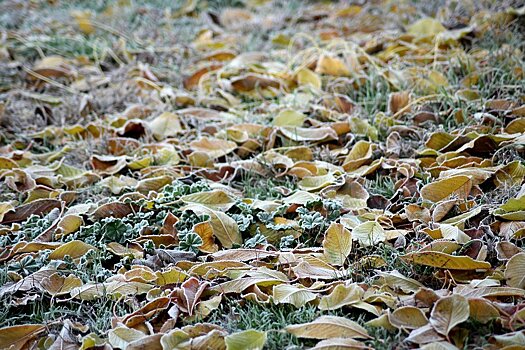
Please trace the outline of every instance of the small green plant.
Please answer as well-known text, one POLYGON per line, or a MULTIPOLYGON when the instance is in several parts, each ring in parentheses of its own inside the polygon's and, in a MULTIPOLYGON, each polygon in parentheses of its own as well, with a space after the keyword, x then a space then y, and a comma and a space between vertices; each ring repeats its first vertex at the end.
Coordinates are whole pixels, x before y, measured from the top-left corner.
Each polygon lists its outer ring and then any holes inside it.
POLYGON ((180 242, 179 243, 179 248, 184 251, 186 251, 193 252, 197 254, 199 251, 199 247, 203 244, 203 240, 202 239, 197 233, 193 232, 186 232, 182 233, 182 232, 178 234, 180 242))
POLYGON ((370 193, 375 195, 379 195, 383 196, 388 199, 393 197, 395 193, 395 180, 388 176, 378 176, 373 179, 367 179, 365 186, 370 193))
POLYGON ((268 243, 267 238, 263 235, 261 234, 259 229, 257 229, 257 233, 251 238, 246 240, 244 244, 244 247, 249 248, 255 248, 260 245, 267 245, 268 243))

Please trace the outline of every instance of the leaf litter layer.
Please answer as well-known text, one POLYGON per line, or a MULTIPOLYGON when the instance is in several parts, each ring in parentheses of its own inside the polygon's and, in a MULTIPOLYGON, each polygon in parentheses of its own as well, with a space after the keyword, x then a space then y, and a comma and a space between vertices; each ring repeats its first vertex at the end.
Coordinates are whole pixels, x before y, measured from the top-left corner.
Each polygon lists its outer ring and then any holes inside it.
POLYGON ((405 349, 520 348, 525 342, 525 253, 522 246, 525 233, 525 95, 524 50, 525 8, 522 2, 442 1, 428 5, 406 1, 374 1, 359 5, 342 2, 234 1, 71 1, 2 2, 0 52, 0 245, 0 298, 4 307, 0 312, 0 349, 293 349, 405 349))

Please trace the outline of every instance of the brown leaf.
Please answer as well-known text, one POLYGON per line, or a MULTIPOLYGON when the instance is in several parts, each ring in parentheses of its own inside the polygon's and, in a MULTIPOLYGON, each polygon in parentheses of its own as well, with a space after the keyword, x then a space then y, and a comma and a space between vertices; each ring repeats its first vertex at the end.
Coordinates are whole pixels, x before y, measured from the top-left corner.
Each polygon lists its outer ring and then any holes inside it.
POLYGON ((52 209, 60 209, 62 206, 62 201, 55 199, 39 199, 30 203, 17 207, 12 211, 5 213, 3 219, 1 223, 6 224, 16 222, 20 222, 26 220, 29 216, 34 215, 40 215, 49 213, 52 209))
POLYGON ((182 283, 180 291, 178 294, 181 299, 182 303, 178 303, 179 307, 180 308, 191 316, 193 313, 194 308, 200 297, 209 284, 208 282, 201 282, 193 277, 182 283))
POLYGON ((0 329, 0 342, 1 346, 5 349, 14 350, 20 350, 25 349, 25 345, 32 339, 45 330, 46 330, 46 326, 37 324, 27 324, 23 325, 19 325, 1 328, 0 329))

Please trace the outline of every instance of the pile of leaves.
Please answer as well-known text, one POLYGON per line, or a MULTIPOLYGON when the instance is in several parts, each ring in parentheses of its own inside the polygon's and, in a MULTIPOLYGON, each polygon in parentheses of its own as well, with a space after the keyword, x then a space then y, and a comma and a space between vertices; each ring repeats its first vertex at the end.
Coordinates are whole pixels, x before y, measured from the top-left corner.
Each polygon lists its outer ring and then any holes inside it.
POLYGON ((386 0, 352 4, 346 2, 242 1, 5 1, 0 4, 0 291, 0 349, 292 349, 395 349, 518 349, 525 344, 525 62, 525 8, 522 2, 444 1, 428 4, 386 0))

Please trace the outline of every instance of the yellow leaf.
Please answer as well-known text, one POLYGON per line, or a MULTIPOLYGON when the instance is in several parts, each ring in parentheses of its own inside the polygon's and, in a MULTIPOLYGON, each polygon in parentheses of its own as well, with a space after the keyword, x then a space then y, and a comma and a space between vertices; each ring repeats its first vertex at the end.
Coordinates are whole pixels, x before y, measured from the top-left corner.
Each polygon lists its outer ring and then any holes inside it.
POLYGON ((233 244, 241 245, 243 241, 236 221, 226 214, 220 211, 216 211, 199 204, 190 204, 182 208, 185 210, 190 210, 199 215, 205 214, 210 216, 210 223, 213 229, 214 234, 220 242, 224 248, 232 248, 233 244))
POLYGON ((76 21, 79 28, 81 32, 87 35, 94 33, 95 29, 91 21, 91 13, 88 11, 73 11, 71 14, 73 18, 75 18, 76 21))
POLYGON ((379 223, 375 221, 369 221, 360 224, 352 230, 352 238, 358 241, 360 245, 365 246, 365 247, 375 245, 386 240, 386 235, 385 231, 379 223))
POLYGON ((86 300, 93 300, 103 295, 113 296, 118 298, 123 296, 127 296, 147 293, 147 292, 154 287, 152 285, 140 282, 127 282, 114 280, 106 283, 89 283, 77 288, 73 288, 70 293, 71 297, 86 300))
POLYGON ((114 194, 120 194, 126 187, 131 188, 136 188, 138 181, 135 179, 122 175, 118 177, 114 176, 110 176, 105 178, 97 184, 107 188, 114 194))
POLYGON ((469 176, 458 175, 436 181, 426 185, 420 191, 422 198, 433 202, 437 202, 452 196, 456 196, 462 199, 466 199, 468 196, 472 188, 472 181, 469 176))
POLYGON ((199 140, 193 141, 189 143, 190 146, 193 150, 206 153, 209 157, 213 159, 221 157, 230 153, 237 148, 237 144, 232 141, 204 137, 199 140))
POLYGON ((388 319, 388 315, 386 313, 382 315, 365 323, 367 326, 374 327, 379 327, 384 328, 389 331, 396 331, 395 327, 391 325, 388 319))
POLYGON ((342 166, 347 171, 351 171, 357 169, 361 166, 367 163, 371 163, 373 152, 373 148, 371 143, 366 141, 360 140, 354 145, 349 153, 345 159, 342 166))
POLYGON ((132 170, 138 170, 143 169, 148 167, 152 164, 153 160, 153 156, 146 156, 146 157, 135 159, 132 160, 127 163, 127 167, 132 170))
POLYGON ((119 326, 108 331, 108 341, 110 345, 114 348, 118 348, 125 349, 129 344, 146 336, 146 334, 134 329, 123 326, 119 326))
POLYGON ((206 318, 209 314, 218 308, 222 300, 222 296, 221 295, 217 295, 207 300, 201 301, 197 304, 197 306, 195 314, 196 319, 202 319, 206 318))
POLYGON ((309 85, 317 89, 321 89, 322 85, 322 84, 321 80, 318 75, 309 69, 307 68, 302 68, 297 74, 297 80, 299 85, 302 86, 309 85))
POLYGON ((298 308, 303 306, 316 298, 316 294, 307 289, 302 285, 298 284, 298 285, 281 284, 273 287, 273 297, 274 301, 278 304, 282 304, 286 303, 291 304, 298 308))
POLYGON ((62 235, 66 235, 74 232, 79 229, 82 224, 83 224, 83 220, 81 216, 74 214, 68 214, 70 215, 65 215, 60 221, 58 224, 58 228, 62 231, 61 232, 62 235))
POLYGON ((284 282, 279 279, 271 277, 264 278, 260 277, 246 277, 230 281, 225 282, 211 288, 210 289, 226 294, 231 293, 241 294, 245 289, 255 285, 260 286, 270 286, 280 284, 284 282))
POLYGON ((208 221, 206 222, 202 222, 195 225, 194 224, 193 231, 201 237, 203 244, 197 248, 202 252, 209 253, 213 253, 218 251, 218 246, 214 242, 213 229, 211 225, 208 221))
POLYGON ((213 167, 213 161, 212 157, 211 159, 209 154, 203 151, 196 151, 187 156, 189 157, 188 158, 191 166, 196 167, 209 168, 213 167))
POLYGON ((322 199, 318 195, 303 191, 297 191, 291 195, 287 197, 283 198, 283 202, 287 204, 297 204, 304 205, 308 202, 311 202, 316 201, 322 199))
POLYGON ((433 343, 438 342, 443 340, 445 338, 441 334, 437 333, 431 325, 428 324, 424 326, 411 331, 410 335, 406 339, 412 343, 421 344, 433 343))
POLYGON ((209 208, 213 210, 227 210, 231 208, 235 203, 235 199, 230 195, 223 190, 219 189, 216 190, 208 191, 191 194, 183 196, 179 199, 186 203, 193 203, 202 205, 209 208))
POLYGON ((329 295, 322 297, 319 306, 319 310, 335 310, 345 306, 354 304, 360 302, 362 297, 365 291, 355 283, 353 283, 347 286, 340 284, 335 287, 329 295))
POLYGON ((273 125, 278 126, 287 126, 298 127, 302 125, 306 117, 305 115, 301 113, 294 110, 287 109, 282 111, 275 117, 273 121, 273 125))
POLYGON ((484 298, 469 298, 468 300, 470 311, 470 317, 476 321, 482 323, 487 323, 492 320, 498 318, 500 314, 497 308, 488 300, 484 298))
POLYGON ((335 265, 343 265, 346 260, 352 249, 352 236, 349 230, 345 228, 342 224, 332 223, 327 230, 322 244, 324 251, 324 255, 327 261, 328 262, 335 265))
POLYGON ((14 211, 15 207, 9 202, 1 202, 0 205, 0 222, 2 222, 5 214, 9 212, 14 211))
POLYGON ((316 68, 315 72, 317 73, 335 76, 350 76, 351 72, 345 63, 341 59, 333 57, 324 54, 319 57, 316 68))
POLYGON ((416 307, 412 306, 405 306, 395 309, 389 316, 389 320, 391 324, 397 328, 402 329, 415 329, 421 327, 425 325, 429 322, 422 310, 416 307))
POLYGON ((182 330, 178 328, 176 328, 163 335, 160 340, 161 345, 163 350, 171 350, 179 348, 179 344, 182 345, 182 343, 191 338, 189 334, 182 330))
POLYGON ((276 45, 284 46, 288 46, 289 45, 291 40, 290 37, 281 33, 279 33, 272 38, 272 43, 276 45))
POLYGON ((172 182, 172 178, 167 175, 155 177, 150 178, 146 178, 142 180, 138 181, 136 188, 137 191, 141 193, 147 194, 151 191, 157 191, 164 186, 172 182))
POLYGON ((525 132, 525 117, 520 117, 522 118, 517 118, 513 120, 506 126, 505 131, 506 133, 510 134, 517 133, 521 133, 525 132))
POLYGON ((495 210, 494 210, 493 214, 506 220, 520 221, 525 220, 525 196, 522 196, 518 198, 513 198, 509 199, 506 203, 500 206, 495 210))
POLYGON ((455 241, 461 244, 465 244, 471 240, 470 236, 469 236, 459 229, 458 227, 447 224, 440 224, 439 227, 443 239, 455 241))
POLYGON ((430 71, 428 75, 427 79, 431 85, 431 88, 433 88, 433 91, 437 91, 440 87, 445 87, 449 85, 449 83, 447 79, 442 73, 435 71, 430 71))
POLYGON ((468 256, 455 256, 440 252, 434 251, 424 251, 420 252, 416 252, 407 254, 401 257, 405 260, 417 264, 447 269, 458 270, 466 270, 487 269, 491 269, 491 264, 484 261, 475 260, 468 256))
POLYGON ((314 257, 313 257, 307 261, 302 261, 293 268, 292 269, 295 275, 299 278, 324 279, 330 280, 340 278, 344 273, 341 272, 322 260, 314 257))
POLYGON ((421 350, 459 350, 459 348, 454 345, 450 343, 445 341, 440 341, 442 342, 435 342, 426 344, 420 347, 421 350))
POLYGON ((429 36, 434 37, 438 34, 445 31, 446 29, 440 22, 435 19, 431 18, 423 18, 412 24, 407 30, 408 33, 418 37, 422 37, 429 36))
POLYGON ((181 123, 178 115, 174 113, 170 112, 164 112, 154 119, 148 123, 148 125, 152 132, 154 136, 158 139, 174 136, 183 131, 181 123))
POLYGON ((343 317, 333 316, 322 316, 309 323, 299 324, 287 326, 284 330, 300 338, 321 339, 342 338, 370 338, 367 331, 361 326, 355 322, 343 317))
POLYGON ((449 254, 451 254, 461 248, 461 245, 455 242, 443 240, 441 239, 436 239, 436 240, 426 245, 419 249, 419 252, 428 251, 435 252, 439 252, 449 254))
POLYGON ((394 289, 398 288, 407 294, 412 292, 417 292, 420 288, 425 287, 421 283, 413 279, 407 277, 403 275, 396 270, 387 272, 380 271, 376 271, 377 274, 383 278, 386 284, 390 287, 394 289))
POLYGON ((96 248, 91 245, 78 240, 73 240, 62 245, 51 253, 48 258, 52 260, 57 259, 63 259, 67 255, 71 256, 74 260, 86 254, 90 250, 95 250, 96 248))
POLYGON ((451 143, 456 137, 448 133, 444 132, 433 132, 430 137, 425 144, 428 147, 435 150, 439 150, 442 149, 451 143))
POLYGON ((357 15, 362 12, 362 7, 357 5, 351 5, 349 6, 337 11, 336 16, 339 17, 353 17, 357 15))
POLYGON ((317 343, 315 347, 309 349, 311 350, 370 350, 370 348, 363 343, 354 339, 348 338, 333 338, 329 339, 323 340, 317 343))
POLYGON ((301 142, 306 141, 322 141, 337 140, 338 136, 334 129, 328 127, 310 128, 294 127, 288 126, 284 126, 279 128, 280 132, 287 138, 293 141, 301 142))
POLYGON ((318 191, 323 188, 332 184, 336 181, 335 176, 331 173, 327 173, 329 174, 318 176, 308 176, 299 181, 297 185, 299 189, 306 191, 318 191))
POLYGON ((352 133, 369 137, 372 140, 378 140, 378 130, 367 121, 366 119, 355 116, 350 116, 348 120, 352 133))
POLYGON ((229 350, 262 350, 266 342, 266 332, 252 329, 235 333, 234 333, 225 337, 226 349, 229 350))
POLYGON ((431 313, 430 323, 437 332, 448 337, 449 332, 457 325, 465 321, 469 318, 470 312, 469 304, 466 298, 458 294, 452 294, 452 295, 439 299, 434 306, 431 313))
POLYGON ((157 271, 156 274, 157 278, 155 284, 159 286, 162 286, 170 284, 181 283, 189 277, 184 271, 177 267, 172 267, 168 269, 163 271, 157 271))
POLYGON ((525 289, 525 253, 522 252, 513 256, 507 263, 505 271, 505 278, 508 285, 512 287, 525 289))
POLYGON ((10 169, 19 168, 19 165, 14 161, 8 158, 4 157, 0 157, 0 170, 6 169, 10 169))

